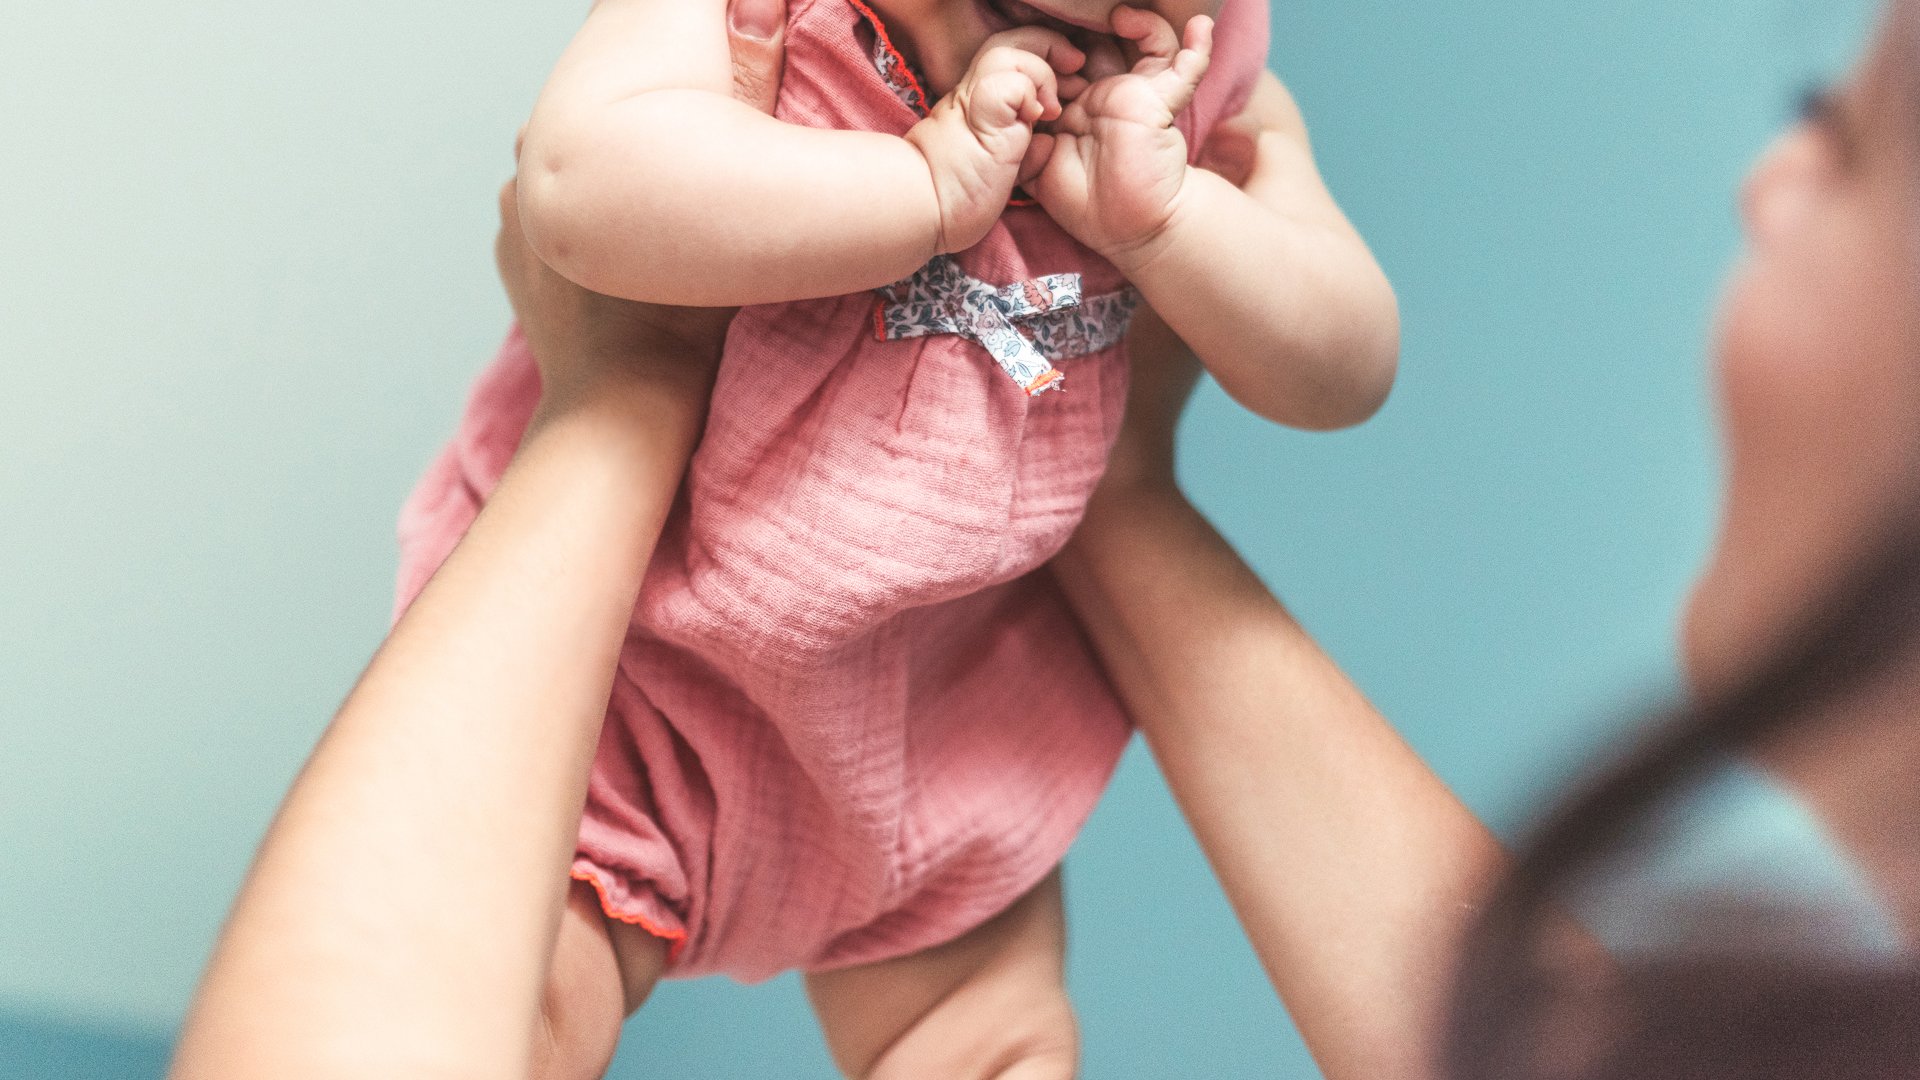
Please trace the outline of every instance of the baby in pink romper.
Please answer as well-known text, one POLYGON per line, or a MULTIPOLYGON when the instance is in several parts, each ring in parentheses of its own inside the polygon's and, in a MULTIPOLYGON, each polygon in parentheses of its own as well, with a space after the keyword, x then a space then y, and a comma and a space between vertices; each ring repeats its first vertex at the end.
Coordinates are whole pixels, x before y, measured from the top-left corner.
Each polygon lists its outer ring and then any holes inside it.
MULTIPOLYGON (((1128 742, 1129 722, 1042 565, 1064 545, 1102 474, 1123 413, 1129 320, 1164 319, 1238 400, 1268 417, 1308 426, 1339 426, 1372 411, 1390 381, 1396 337, 1390 292, 1352 229, 1284 169, 1244 190, 1195 164, 1217 124, 1245 108, 1264 76, 1267 0, 1166 0, 1141 9, 1098 0, 790 0, 785 76, 774 118, 733 100, 724 0, 600 0, 541 96, 521 152, 522 217, 530 242, 555 269, 595 291, 666 304, 744 306, 730 331, 704 437, 646 578, 595 763, 548 1009, 547 1075, 593 1075, 603 1068, 620 1020, 662 973, 761 979, 790 968, 807 971, 832 1047, 850 1073, 1071 1076, 1073 1025, 1059 986, 1058 935, 1009 932, 995 916, 1036 901, 1057 927, 1059 891, 1045 887, 1128 742), (1050 950, 1033 965, 993 959, 994 951, 1050 950)), ((539 395, 536 369, 517 330, 474 391, 463 425, 405 508, 400 605, 408 604, 468 526, 505 468, 539 395)), ((1284 141, 1258 153, 1301 154, 1303 140, 1284 141)))

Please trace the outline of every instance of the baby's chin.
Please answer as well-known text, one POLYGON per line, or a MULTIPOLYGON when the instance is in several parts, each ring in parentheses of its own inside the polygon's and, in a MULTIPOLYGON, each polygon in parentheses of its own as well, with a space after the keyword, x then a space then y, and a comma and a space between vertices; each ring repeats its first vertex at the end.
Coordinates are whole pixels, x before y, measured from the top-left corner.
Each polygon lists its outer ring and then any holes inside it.
POLYGON ((1035 26, 1059 33, 1085 52, 1101 42, 1118 42, 1107 22, 1082 15, 1075 15, 1062 10, 1040 6, 1021 0, 972 0, 992 33, 1019 27, 1035 26))
POLYGON ((1038 26, 1053 30, 1071 38, 1077 34, 1109 34, 1111 29, 1109 23, 1048 5, 1045 0, 1037 4, 1019 0, 976 0, 985 11, 991 24, 998 30, 1019 26, 1038 26))

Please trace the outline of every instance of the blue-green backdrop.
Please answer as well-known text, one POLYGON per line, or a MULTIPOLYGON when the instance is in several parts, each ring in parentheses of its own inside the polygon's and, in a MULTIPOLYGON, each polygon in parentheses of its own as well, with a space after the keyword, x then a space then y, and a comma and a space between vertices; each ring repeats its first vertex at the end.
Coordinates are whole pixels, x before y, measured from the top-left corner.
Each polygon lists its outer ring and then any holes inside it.
MULTIPOLYGON (((395 506, 454 416, 466 382, 499 338, 507 312, 490 273, 493 200, 515 128, 583 5, 347 0, 321 5, 78 0, 17 6, 0 41, 0 253, 0 965, 0 1076, 156 1076, 209 941, 279 793, 385 627, 395 506)), ((1805 82, 1834 72, 1867 24, 1868 0, 1617 0, 1593 5, 1514 0, 1278 0, 1273 61, 1306 106, 1329 179, 1401 288, 1407 330, 1403 378, 1387 411, 1357 433, 1318 437, 1271 430, 1204 391, 1188 425, 1185 476, 1195 497, 1470 804, 1510 831, 1540 793, 1669 687, 1673 614, 1711 533, 1715 466, 1704 345, 1717 278, 1737 247, 1731 192, 1805 82)), ((1090 1078, 1313 1075, 1150 763, 1136 752, 1070 861, 1074 988, 1083 1011, 1090 1078)), ((669 985, 631 1027, 614 1076, 828 1076, 829 1068, 794 983, 669 985)))

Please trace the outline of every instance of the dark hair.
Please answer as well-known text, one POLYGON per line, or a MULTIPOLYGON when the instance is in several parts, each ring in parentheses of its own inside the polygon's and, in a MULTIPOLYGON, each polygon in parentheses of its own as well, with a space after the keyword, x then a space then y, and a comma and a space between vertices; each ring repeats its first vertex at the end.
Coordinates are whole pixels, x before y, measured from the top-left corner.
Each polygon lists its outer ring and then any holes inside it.
POLYGON ((1657 940, 1608 953, 1582 928, 1580 899, 1649 856, 1650 828, 1675 796, 1703 783, 1730 760, 1758 761, 1789 790, 1819 793, 1822 814, 1847 818, 1832 834, 1895 922, 1920 916, 1920 513, 1903 506, 1862 553, 1857 566, 1762 671, 1737 690, 1676 712, 1642 745, 1552 814, 1531 839, 1467 944, 1446 1047, 1447 1074, 1460 1080, 1626 1080, 1754 1078, 1845 1080, 1920 1076, 1920 968, 1910 947, 1863 952, 1851 944, 1820 904, 1753 884, 1692 890, 1638 914, 1657 940))

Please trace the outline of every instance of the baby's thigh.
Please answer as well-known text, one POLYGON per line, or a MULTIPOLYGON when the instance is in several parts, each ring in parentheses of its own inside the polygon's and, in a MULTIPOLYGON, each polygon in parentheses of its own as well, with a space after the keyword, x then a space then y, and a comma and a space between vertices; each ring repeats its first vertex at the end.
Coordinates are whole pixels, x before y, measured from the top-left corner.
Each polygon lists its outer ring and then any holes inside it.
POLYGON ((808 976, 807 987, 834 1058, 846 1075, 864 1080, 1064 1080, 1074 1077, 1078 1058, 1077 1023, 1064 984, 1065 923, 1059 869, 1004 913, 951 943, 900 959, 808 976))
POLYGON ((607 921, 592 888, 576 880, 563 915, 540 1008, 535 1043, 534 1080, 598 1080, 611 1062, 624 1018, 639 1007, 655 985, 666 962, 668 944, 634 927, 607 921))

